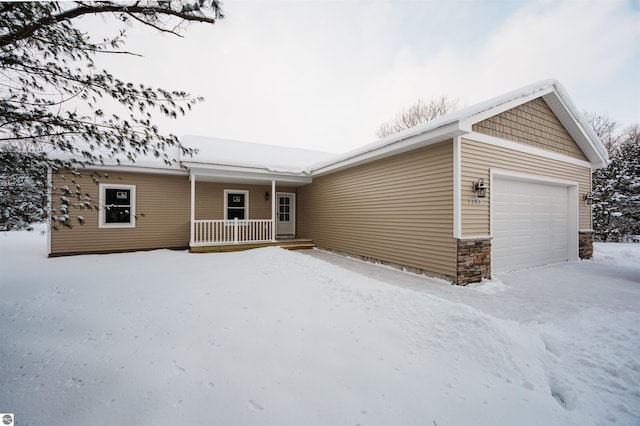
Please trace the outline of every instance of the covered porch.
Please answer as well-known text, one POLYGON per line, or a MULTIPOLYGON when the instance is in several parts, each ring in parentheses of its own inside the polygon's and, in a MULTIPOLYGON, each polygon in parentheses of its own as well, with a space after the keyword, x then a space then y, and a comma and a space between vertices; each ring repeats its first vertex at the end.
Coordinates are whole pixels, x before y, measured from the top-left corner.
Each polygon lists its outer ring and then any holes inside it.
POLYGON ((296 211, 296 187, 310 183, 312 179, 301 172, 272 172, 257 168, 225 166, 186 162, 189 172, 191 193, 190 244, 191 252, 211 252, 232 251, 269 246, 280 246, 291 249, 313 248, 312 240, 297 238, 295 225, 296 211))

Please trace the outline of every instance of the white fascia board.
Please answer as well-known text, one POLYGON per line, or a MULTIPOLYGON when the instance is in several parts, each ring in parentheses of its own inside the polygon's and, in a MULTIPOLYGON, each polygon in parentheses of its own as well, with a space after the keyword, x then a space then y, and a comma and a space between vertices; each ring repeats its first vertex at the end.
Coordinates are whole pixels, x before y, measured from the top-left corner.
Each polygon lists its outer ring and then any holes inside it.
POLYGON ((240 167, 219 165, 209 165, 200 163, 187 163, 184 164, 190 169, 190 175, 200 181, 210 181, 231 182, 236 181, 240 183, 246 182, 247 183, 253 182, 258 183, 270 183, 274 181, 281 183, 288 183, 301 185, 312 183, 312 178, 305 175, 295 175, 276 173, 272 173, 244 167, 240 167))
POLYGON ((469 140, 488 144, 505 148, 516 151, 534 155, 563 162, 588 168, 592 168, 592 163, 562 154, 534 147, 533 146, 507 140, 484 134, 475 132, 473 132, 463 137, 469 140))
POLYGON ((188 170, 184 169, 153 167, 129 165, 88 165, 84 167, 80 166, 79 170, 84 169, 88 170, 107 171, 129 172, 134 173, 141 173, 158 174, 171 175, 188 176, 188 170))
POLYGON ((589 123, 584 123, 584 119, 575 109, 572 105, 568 105, 559 93, 554 92, 543 97, 548 106, 558 118, 568 132, 588 158, 591 163, 593 169, 604 167, 609 163, 608 154, 604 146, 598 137, 591 129, 589 123))
POLYGON ((415 135, 393 142, 383 146, 374 147, 369 151, 355 153, 351 156, 341 157, 326 163, 322 163, 314 167, 311 172, 312 177, 320 176, 328 173, 335 172, 347 168, 385 158, 450 139, 467 134, 471 131, 471 125, 469 121, 465 119, 456 121, 452 123, 415 135))

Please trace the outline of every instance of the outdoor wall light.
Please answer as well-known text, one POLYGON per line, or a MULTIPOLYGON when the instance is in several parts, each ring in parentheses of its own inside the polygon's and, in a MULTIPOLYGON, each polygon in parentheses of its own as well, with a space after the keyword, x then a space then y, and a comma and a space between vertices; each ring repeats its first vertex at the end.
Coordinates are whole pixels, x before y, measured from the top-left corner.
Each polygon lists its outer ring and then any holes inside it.
POLYGON ((270 195, 268 191, 266 192, 265 193, 265 200, 268 201, 270 200, 270 195))
POLYGON ((589 192, 585 193, 583 198, 585 202, 587 205, 591 205, 592 203, 593 198, 593 194, 592 192, 589 192))
POLYGON ((484 180, 485 179, 481 178, 476 182, 474 184, 474 190, 476 193, 478 198, 485 198, 486 196, 486 191, 487 187, 485 185, 484 180))

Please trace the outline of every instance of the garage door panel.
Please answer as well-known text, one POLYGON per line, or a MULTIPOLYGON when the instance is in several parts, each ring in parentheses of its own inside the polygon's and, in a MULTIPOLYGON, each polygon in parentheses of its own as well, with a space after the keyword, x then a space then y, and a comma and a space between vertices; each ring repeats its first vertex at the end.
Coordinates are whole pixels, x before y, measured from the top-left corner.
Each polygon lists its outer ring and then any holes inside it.
POLYGON ((534 234, 532 238, 532 244, 535 245, 549 245, 551 242, 551 236, 547 234, 534 234))
POLYGON ((496 178, 492 184, 492 193, 493 270, 499 272, 520 269, 568 260, 568 190, 566 186, 556 186, 547 184, 496 178))

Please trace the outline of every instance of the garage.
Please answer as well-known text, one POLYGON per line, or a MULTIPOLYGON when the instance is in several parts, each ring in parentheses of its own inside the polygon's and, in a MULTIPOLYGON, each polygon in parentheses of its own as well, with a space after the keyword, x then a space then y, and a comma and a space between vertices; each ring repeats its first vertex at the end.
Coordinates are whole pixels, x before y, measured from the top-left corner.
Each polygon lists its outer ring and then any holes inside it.
POLYGON ((566 183, 525 180, 494 176, 491 192, 492 204, 492 259, 493 271, 497 273, 533 267, 575 259, 573 252, 577 243, 572 241, 577 239, 577 222, 575 201, 571 195, 575 193, 575 187, 566 183))

